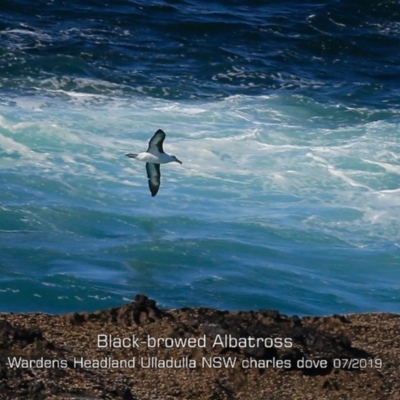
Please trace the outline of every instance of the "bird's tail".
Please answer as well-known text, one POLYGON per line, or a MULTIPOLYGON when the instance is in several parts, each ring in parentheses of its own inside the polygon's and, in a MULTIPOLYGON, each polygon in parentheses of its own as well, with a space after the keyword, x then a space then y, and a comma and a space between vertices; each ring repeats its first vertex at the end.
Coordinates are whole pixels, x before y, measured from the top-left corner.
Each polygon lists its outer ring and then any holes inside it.
POLYGON ((130 153, 125 155, 131 158, 135 158, 139 155, 135 153, 130 153))

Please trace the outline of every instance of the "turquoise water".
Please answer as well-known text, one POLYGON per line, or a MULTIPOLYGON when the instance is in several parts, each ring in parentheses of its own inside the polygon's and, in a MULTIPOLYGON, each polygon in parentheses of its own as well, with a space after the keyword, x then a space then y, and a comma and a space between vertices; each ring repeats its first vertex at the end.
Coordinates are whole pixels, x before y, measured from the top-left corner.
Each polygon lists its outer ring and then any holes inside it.
POLYGON ((121 102, 108 98, 102 106, 91 105, 91 97, 78 97, 69 102, 56 99, 50 107, 46 99, 29 106, 25 103, 1 109, 1 234, 2 252, 0 294, 2 310, 63 312, 70 310, 95 309, 121 303, 142 292, 170 307, 190 305, 235 309, 276 308, 289 313, 323 313, 380 310, 395 311, 399 297, 398 284, 400 251, 399 185, 400 181, 398 121, 375 121, 344 126, 320 122, 321 105, 285 105, 280 95, 257 97, 236 96, 213 102, 178 102, 152 99, 121 102), (183 163, 162 166, 162 186, 156 198, 150 198, 143 164, 124 156, 127 151, 143 151, 151 134, 160 127, 168 134, 164 149, 181 158, 183 163))
POLYGON ((325 314, 376 311, 398 312, 400 297, 400 126, 398 68, 398 5, 387 1, 375 12, 367 3, 339 4, 339 10, 329 2, 301 5, 286 2, 277 5, 266 2, 253 6, 226 3, 166 2, 146 4, 120 0, 112 6, 101 6, 89 1, 65 9, 59 1, 43 8, 20 1, 7 3, 0 19, 0 152, 0 311, 42 311, 55 313, 97 309, 119 305, 142 292, 165 307, 202 306, 230 309, 274 308, 289 314, 325 314), (157 197, 150 197, 144 164, 124 156, 128 152, 144 151, 151 136, 160 127, 168 134, 163 148, 184 162, 162 165, 162 183, 157 197), (360 12, 348 14, 348 7, 360 12))

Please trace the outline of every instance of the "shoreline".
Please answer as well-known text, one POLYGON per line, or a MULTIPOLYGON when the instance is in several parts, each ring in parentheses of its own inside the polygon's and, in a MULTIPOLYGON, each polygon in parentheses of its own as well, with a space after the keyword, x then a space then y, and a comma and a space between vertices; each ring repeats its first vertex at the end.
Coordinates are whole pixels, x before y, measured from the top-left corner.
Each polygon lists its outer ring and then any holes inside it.
POLYGON ((0 313, 0 399, 18 398, 41 399, 119 399, 123 400, 180 399, 352 399, 400 399, 400 314, 374 313, 339 315, 320 317, 290 317, 273 310, 247 311, 224 311, 206 308, 159 309, 155 301, 138 294, 133 302, 117 307, 91 313, 85 312, 56 315, 39 313, 0 313))

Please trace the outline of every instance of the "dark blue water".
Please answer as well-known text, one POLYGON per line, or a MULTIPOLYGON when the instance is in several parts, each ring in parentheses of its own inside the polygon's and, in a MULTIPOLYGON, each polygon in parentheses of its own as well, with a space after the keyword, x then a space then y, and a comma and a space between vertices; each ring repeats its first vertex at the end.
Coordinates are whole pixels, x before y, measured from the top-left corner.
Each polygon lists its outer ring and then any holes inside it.
POLYGON ((285 1, 279 3, 268 1, 242 2, 197 2, 193 1, 153 2, 116 1, 107 4, 97 1, 70 2, 56 1, 13 1, 3 1, 0 21, 2 86, 4 90, 31 91, 56 89, 88 93, 116 95, 146 95, 170 99, 215 99, 238 94, 256 96, 282 91, 306 95, 321 101, 370 106, 394 107, 398 106, 399 40, 400 4, 396 1, 312 1, 304 3, 285 1))
POLYGON ((279 2, 113 1, 9 1, 0 5, 0 310, 61 312, 82 309, 91 310, 122 303, 140 292, 153 297, 164 306, 209 306, 232 309, 277 308, 284 312, 299 314, 372 311, 397 311, 400 298, 400 51, 400 2, 340 1, 279 2), (144 151, 152 134, 161 127, 167 134, 165 150, 177 155, 184 164, 163 166, 162 186, 156 198, 150 198, 143 164, 124 157, 127 152, 144 151))

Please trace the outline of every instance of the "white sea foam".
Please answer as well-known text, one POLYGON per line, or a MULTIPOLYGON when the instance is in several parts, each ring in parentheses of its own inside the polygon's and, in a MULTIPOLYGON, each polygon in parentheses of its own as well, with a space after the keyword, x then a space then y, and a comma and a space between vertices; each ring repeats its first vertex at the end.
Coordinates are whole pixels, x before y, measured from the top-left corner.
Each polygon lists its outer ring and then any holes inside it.
MULTIPOLYGON (((114 290, 140 282, 141 288, 161 287, 167 282, 170 287, 207 285, 210 276, 229 286, 234 278, 255 286, 258 281, 250 274, 285 280, 286 284, 300 285, 299 280, 313 279, 327 282, 333 291, 339 284, 328 268, 362 268, 348 260, 356 253, 371 271, 375 261, 367 262, 366 251, 394 259, 393 250, 400 248, 400 185, 398 124, 390 121, 338 124, 331 121, 324 126, 313 117, 322 111, 316 104, 308 104, 309 110, 296 110, 295 99, 288 104, 278 96, 235 96, 216 102, 183 102, 144 98, 98 98, 94 96, 71 95, 74 101, 65 100, 65 93, 51 93, 57 97, 38 100, 42 111, 36 112, 29 101, 16 102, 15 108, 0 106, 0 151, 4 152, 1 163, 2 204, 4 221, 0 232, 5 237, 31 232, 33 240, 25 246, 34 249, 42 245, 42 252, 50 251, 43 264, 55 273, 60 273, 52 260, 64 256, 66 261, 59 270, 106 286, 102 272, 115 278, 114 290), (144 163, 125 157, 126 153, 146 150, 149 138, 159 127, 168 134, 163 148, 183 161, 183 166, 174 163, 163 166, 161 190, 155 199, 150 197, 144 163), (319 279, 314 268, 326 268, 319 279), (12 216, 16 206, 21 211, 17 219, 12 216), (168 264, 168 276, 163 275, 168 264)), ((109 292, 96 291, 88 294, 99 301, 109 292)), ((81 300, 85 297, 73 292, 68 298, 81 300)), ((260 286, 254 290, 266 295, 260 286)))

